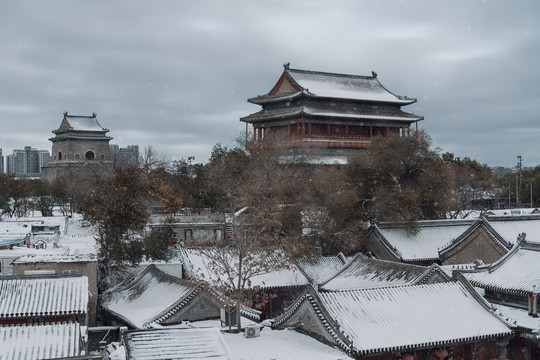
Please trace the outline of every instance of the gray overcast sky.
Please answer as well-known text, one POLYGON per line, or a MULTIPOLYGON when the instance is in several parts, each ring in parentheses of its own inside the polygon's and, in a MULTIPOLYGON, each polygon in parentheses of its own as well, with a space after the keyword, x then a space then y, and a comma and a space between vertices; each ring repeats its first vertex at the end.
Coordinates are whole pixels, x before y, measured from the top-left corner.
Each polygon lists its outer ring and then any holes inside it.
POLYGON ((432 137, 434 145, 461 157, 468 156, 488 165, 515 166, 518 154, 523 156, 525 166, 540 165, 540 1, 467 0, 339 1, 218 1, 208 0, 186 1, 53 1, 4 1, 0 6, 0 145, 5 155, 27 145, 51 151, 50 132, 60 125, 63 111, 86 116, 96 111, 100 122, 119 145, 137 144, 142 148, 151 144, 157 151, 175 159, 195 156, 197 162, 206 161, 213 146, 218 142, 231 147, 245 126, 238 119, 259 110, 259 106, 247 103, 247 98, 268 92, 282 73, 284 63, 290 62, 292 68, 361 75, 376 71, 382 84, 395 94, 418 98, 417 103, 404 107, 405 111, 425 116, 420 125, 432 137))

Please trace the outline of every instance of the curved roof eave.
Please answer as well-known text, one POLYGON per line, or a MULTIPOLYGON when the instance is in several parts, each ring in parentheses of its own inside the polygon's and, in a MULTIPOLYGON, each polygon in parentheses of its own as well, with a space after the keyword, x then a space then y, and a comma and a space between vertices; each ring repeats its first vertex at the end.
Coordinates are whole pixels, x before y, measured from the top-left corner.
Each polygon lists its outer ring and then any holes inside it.
POLYGON ((307 89, 303 93, 309 97, 323 99, 329 99, 348 100, 364 102, 373 103, 379 103, 396 104, 401 106, 413 104, 413 103, 417 102, 417 99, 398 96, 388 91, 391 95, 395 96, 397 100, 391 100, 393 101, 385 100, 359 99, 351 97, 350 98, 346 97, 340 97, 322 96, 312 93, 307 89))
POLYGON ((273 102, 287 100, 291 100, 299 97, 303 94, 306 93, 302 90, 296 92, 276 95, 262 95, 252 98, 248 99, 247 101, 254 104, 260 105, 273 102))

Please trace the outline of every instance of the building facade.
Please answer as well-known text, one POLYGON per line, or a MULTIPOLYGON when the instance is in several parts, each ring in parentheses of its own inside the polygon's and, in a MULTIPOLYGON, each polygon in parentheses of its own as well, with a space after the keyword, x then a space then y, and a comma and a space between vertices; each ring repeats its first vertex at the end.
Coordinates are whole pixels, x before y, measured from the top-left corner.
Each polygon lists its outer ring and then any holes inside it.
POLYGON ((40 177, 42 167, 47 166, 51 158, 50 153, 46 150, 40 150, 27 146, 23 149, 17 149, 13 150, 13 154, 6 157, 6 172, 17 178, 26 177, 40 177))
POLYGON ((3 173, 4 173, 4 157, 2 153, 2 149, 0 147, 0 174, 3 173))
POLYGON ((114 163, 123 166, 136 166, 139 161, 139 145, 129 145, 125 148, 121 148, 120 146, 115 144, 110 144, 110 150, 111 158, 114 163))
POLYGON ((13 269, 13 275, 18 276, 29 275, 40 275, 47 274, 52 275, 81 274, 87 278, 89 294, 88 299, 88 323, 91 327, 96 325, 96 317, 98 292, 97 285, 97 257, 93 255, 66 255, 56 256, 52 255, 46 256, 22 256, 12 261, 13 269))
POLYGON ((103 170, 112 167, 111 153, 109 143, 112 138, 106 135, 109 130, 102 127, 97 120, 97 116, 94 112, 91 116, 70 115, 65 111, 64 116, 59 128, 53 131, 55 137, 49 139, 52 143, 52 159, 47 167, 43 168, 43 178, 50 180, 68 173, 75 173, 81 175, 87 175, 99 173, 103 170))
POLYGON ((411 124, 417 124, 423 117, 401 111, 401 107, 416 102, 416 99, 395 95, 386 89, 379 81, 375 72, 370 76, 361 76, 292 69, 285 63, 283 73, 268 94, 248 99, 250 103, 262 106, 262 110, 239 120, 246 123, 246 141, 260 141, 272 134, 278 134, 289 147, 308 146, 317 149, 323 155, 347 154, 367 147, 374 136, 392 134, 409 135, 411 124))

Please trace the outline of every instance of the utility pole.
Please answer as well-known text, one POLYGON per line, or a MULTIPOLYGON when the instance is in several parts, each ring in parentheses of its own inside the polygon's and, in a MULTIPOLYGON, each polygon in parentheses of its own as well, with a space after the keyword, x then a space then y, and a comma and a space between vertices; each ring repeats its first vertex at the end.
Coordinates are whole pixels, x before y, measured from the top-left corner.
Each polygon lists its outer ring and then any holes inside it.
POLYGON ((533 206, 533 202, 532 197, 533 194, 532 189, 532 178, 530 181, 530 208, 534 207, 533 206))
POLYGON ((190 179, 194 177, 192 165, 192 161, 196 159, 195 158, 194 156, 190 156, 188 157, 189 167, 189 175, 190 179))
POLYGON ((511 200, 511 182, 509 179, 508 194, 508 205, 509 209, 512 209, 511 200))
POLYGON ((520 155, 518 155, 518 162, 519 178, 519 185, 521 188, 522 180, 522 156, 520 155))
POLYGON ((516 167, 517 168, 516 179, 516 208, 518 208, 519 200, 519 189, 521 186, 521 176, 522 160, 522 156, 520 155, 517 156, 518 162, 518 163, 516 167))

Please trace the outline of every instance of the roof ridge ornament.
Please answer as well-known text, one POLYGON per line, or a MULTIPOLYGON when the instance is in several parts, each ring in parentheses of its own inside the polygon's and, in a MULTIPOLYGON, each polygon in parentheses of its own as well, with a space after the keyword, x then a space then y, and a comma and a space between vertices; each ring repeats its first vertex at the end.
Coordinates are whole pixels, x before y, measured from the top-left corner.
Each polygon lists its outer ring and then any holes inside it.
POLYGON ((290 66, 290 62, 288 62, 283 65, 285 70, 289 70, 290 66))
POLYGON ((377 73, 374 71, 372 71, 372 76, 373 78, 377 78, 377 73))

